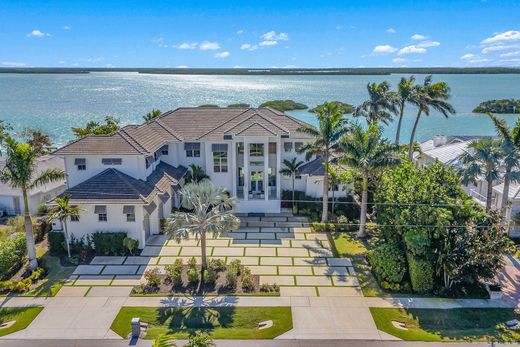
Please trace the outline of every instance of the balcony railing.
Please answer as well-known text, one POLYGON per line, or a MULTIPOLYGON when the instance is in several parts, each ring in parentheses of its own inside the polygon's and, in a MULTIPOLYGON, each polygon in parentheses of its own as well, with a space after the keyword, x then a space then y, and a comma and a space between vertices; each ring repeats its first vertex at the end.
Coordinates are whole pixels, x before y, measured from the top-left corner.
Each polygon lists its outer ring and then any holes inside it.
MULTIPOLYGON (((481 194, 476 190, 475 189, 471 189, 470 192, 470 196, 471 196, 479 202, 483 204, 485 204, 487 200, 486 196, 485 196, 481 194)), ((491 204, 494 204, 495 200, 495 197, 492 197, 491 202, 491 204)))

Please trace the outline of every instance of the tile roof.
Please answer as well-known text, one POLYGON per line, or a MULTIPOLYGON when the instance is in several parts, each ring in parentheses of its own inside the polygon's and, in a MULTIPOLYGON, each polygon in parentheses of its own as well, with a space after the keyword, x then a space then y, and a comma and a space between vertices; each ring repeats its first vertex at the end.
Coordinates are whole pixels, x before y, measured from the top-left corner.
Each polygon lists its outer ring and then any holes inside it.
POLYGON ((58 155, 81 154, 145 154, 152 153, 168 142, 197 141, 203 139, 217 139, 222 140, 224 135, 259 136, 274 136, 287 135, 301 139, 309 138, 309 135, 296 131, 301 127, 310 125, 278 111, 268 108, 179 108, 172 111, 168 111, 157 118, 140 125, 128 125, 111 135, 90 135, 74 141, 54 152, 58 155))
POLYGON ((315 159, 302 165, 297 172, 301 175, 318 176, 324 176, 325 172, 325 167, 323 164, 323 158, 321 157, 316 157, 315 159))

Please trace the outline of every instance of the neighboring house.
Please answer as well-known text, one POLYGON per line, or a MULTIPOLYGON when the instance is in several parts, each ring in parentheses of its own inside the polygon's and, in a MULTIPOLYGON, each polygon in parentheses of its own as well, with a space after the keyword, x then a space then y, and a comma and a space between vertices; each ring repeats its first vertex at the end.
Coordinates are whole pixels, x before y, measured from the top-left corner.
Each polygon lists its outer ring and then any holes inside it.
MULTIPOLYGON (((225 188, 236 200, 236 212, 279 213, 282 189, 291 189, 291 179, 279 174, 283 160, 295 157, 305 161, 304 155, 295 152, 310 136, 297 131, 301 127, 310 125, 278 111, 268 108, 178 108, 144 124, 125 126, 112 135, 99 136, 91 135, 72 142, 54 152, 55 156, 64 157, 67 174, 68 194, 72 196, 70 203, 81 207, 80 218, 69 222, 70 230, 77 238, 96 231, 123 231, 144 245, 149 235, 160 233, 160 220, 170 214, 171 208, 179 205, 177 191, 183 184, 188 165, 194 164, 202 167, 212 182, 225 188)), ((307 188, 309 179, 314 181, 315 176, 304 175, 307 179, 303 185, 307 188)))
MULTIPOLYGON (((304 191, 308 196, 315 197, 322 197, 323 193, 323 181, 325 173, 325 166, 321 157, 318 157, 300 166, 295 182, 295 190, 304 191)), ((351 185, 347 186, 340 184, 332 184, 329 180, 329 196, 332 196, 332 190, 334 190, 334 197, 337 198, 347 196, 351 188, 351 185)))
MULTIPOLYGON (((23 214, 24 211, 22 191, 19 189, 13 189, 10 185, 0 182, 0 215, 18 215, 23 214)), ((66 188, 66 184, 65 180, 53 182, 28 191, 29 200, 29 207, 31 214, 36 214, 39 205, 52 199, 63 192, 66 188)), ((62 158, 50 156, 43 156, 37 160, 35 176, 41 171, 52 168, 64 169, 64 162, 62 158)), ((5 157, 0 157, 0 171, 5 167, 5 157)))

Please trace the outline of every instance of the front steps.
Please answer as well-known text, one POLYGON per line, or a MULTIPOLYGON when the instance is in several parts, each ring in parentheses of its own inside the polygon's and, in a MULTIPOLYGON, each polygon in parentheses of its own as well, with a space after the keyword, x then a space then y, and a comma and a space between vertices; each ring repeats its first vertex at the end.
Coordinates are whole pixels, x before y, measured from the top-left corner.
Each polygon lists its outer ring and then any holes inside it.
POLYGON ((277 228, 303 227, 309 225, 309 218, 302 216, 294 216, 288 213, 287 214, 277 214, 262 216, 254 216, 236 215, 241 219, 240 228, 246 227, 277 228))

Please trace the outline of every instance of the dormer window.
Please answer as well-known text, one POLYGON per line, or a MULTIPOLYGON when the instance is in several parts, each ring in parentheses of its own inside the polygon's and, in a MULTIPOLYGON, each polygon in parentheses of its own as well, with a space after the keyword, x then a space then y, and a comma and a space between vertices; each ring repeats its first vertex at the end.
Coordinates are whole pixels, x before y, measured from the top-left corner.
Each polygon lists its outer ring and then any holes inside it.
POLYGON ((120 158, 102 158, 102 164, 105 165, 122 165, 122 159, 120 158))
POLYGON ((188 142, 184 144, 184 148, 186 152, 186 157, 200 157, 200 143, 188 142))
POLYGON ((74 164, 77 168, 78 171, 85 171, 86 169, 86 159, 84 158, 76 158, 74 162, 74 164))
POLYGON ((292 151, 292 146, 293 146, 292 142, 285 142, 284 145, 284 152, 286 152, 287 153, 292 151))

